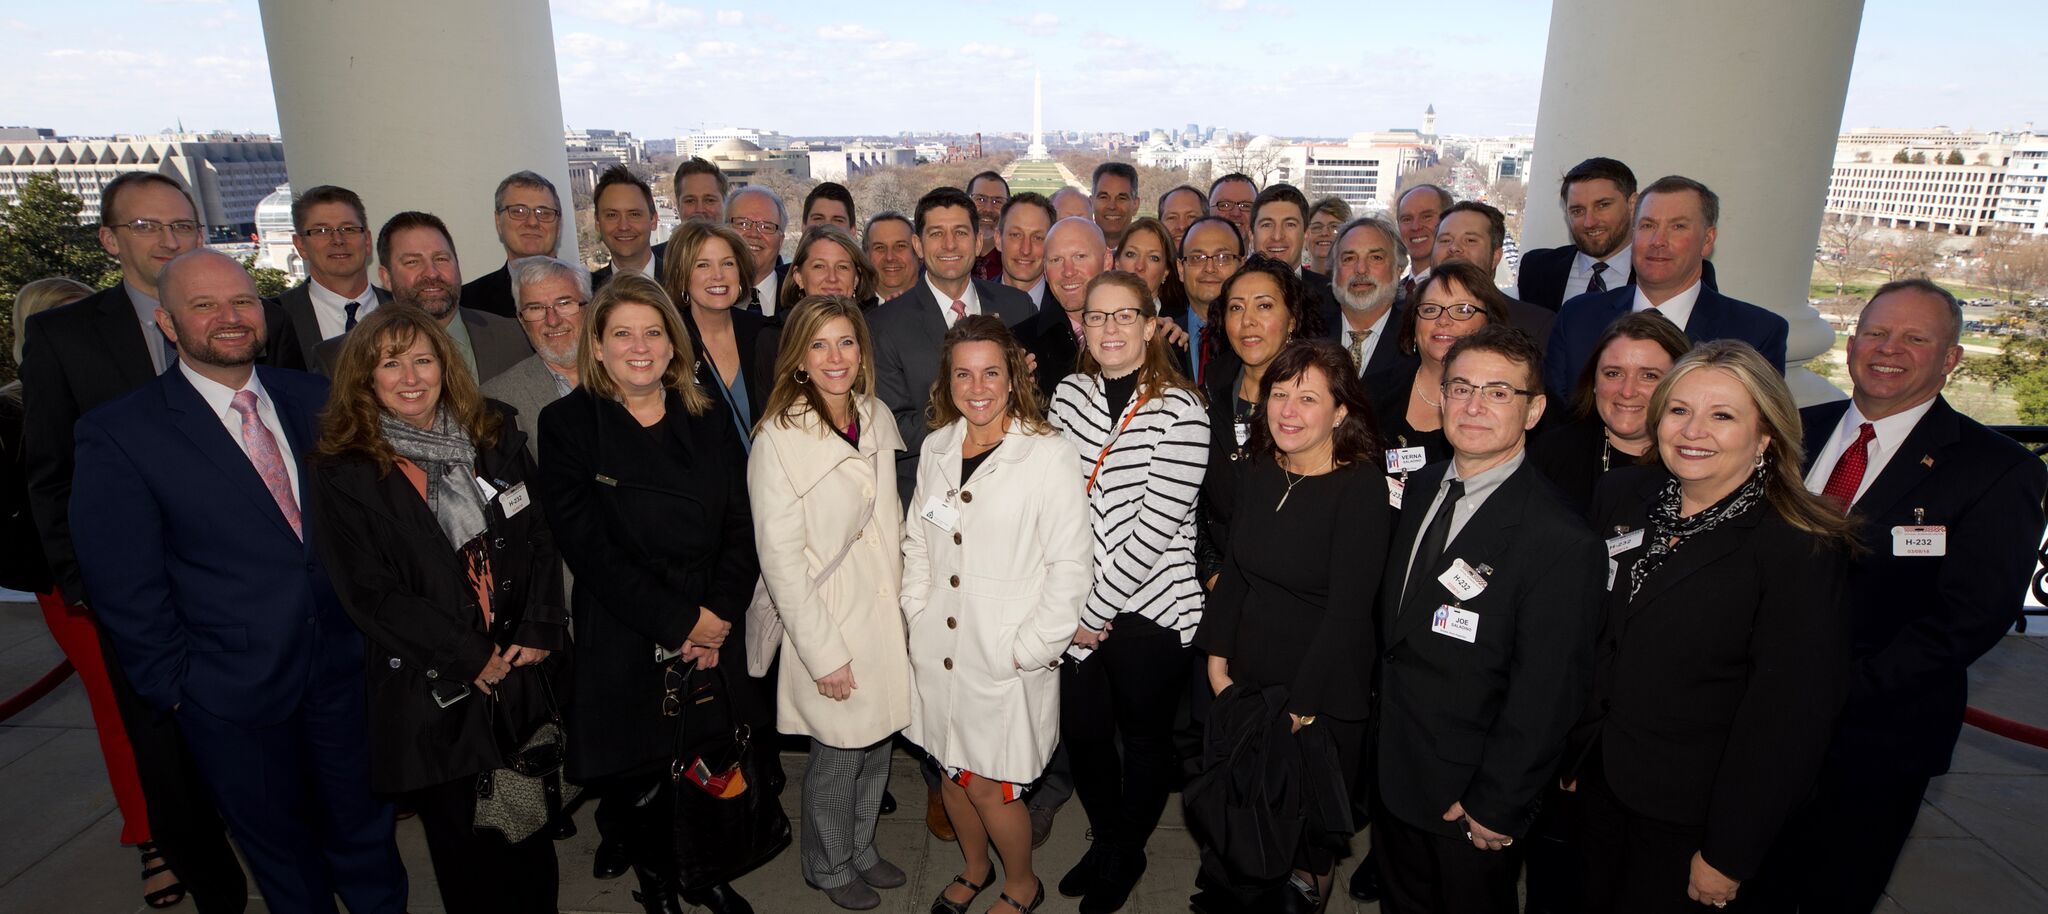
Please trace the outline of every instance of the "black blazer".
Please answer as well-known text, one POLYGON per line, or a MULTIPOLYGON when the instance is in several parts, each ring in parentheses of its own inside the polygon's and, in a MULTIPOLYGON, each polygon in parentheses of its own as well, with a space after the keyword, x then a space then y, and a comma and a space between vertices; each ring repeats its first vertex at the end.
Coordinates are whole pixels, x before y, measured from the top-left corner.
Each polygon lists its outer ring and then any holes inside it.
MULTIPOLYGON (((495 647, 514 644, 563 652, 568 646, 568 617, 562 597, 559 557, 540 508, 530 504, 507 517, 503 495, 487 504, 484 537, 495 588, 490 598, 499 631, 488 631, 466 565, 411 482, 399 471, 381 472, 374 459, 355 455, 315 459, 308 490, 322 522, 314 538, 333 576, 344 609, 365 635, 372 788, 382 793, 416 790, 504 765, 492 714, 523 736, 540 723, 547 706, 537 677, 553 674, 565 658, 556 654, 540 665, 518 668, 493 689, 494 698, 474 693, 444 710, 432 698, 435 685, 470 684, 483 669, 495 647)), ((497 443, 478 454, 475 472, 501 492, 521 491, 531 500, 534 467, 508 408, 495 401, 485 401, 503 424, 497 443)))
MULTIPOLYGON (((740 363, 739 375, 745 386, 749 402, 748 427, 752 428, 760 419, 775 380, 773 376, 780 340, 780 325, 762 315, 735 307, 730 311, 740 363)), ((701 334, 688 307, 684 307, 681 314, 698 358, 694 371, 696 380, 709 396, 723 403, 722 383, 705 353, 701 334)))
MULTIPOLYGON (((1593 696, 1574 732, 1565 780, 1574 780, 1589 751, 1597 751, 1606 782, 1622 805, 1638 815, 1705 831, 1700 851, 1709 864, 1736 881, 1754 876, 1788 814, 1810 793, 1848 684, 1848 613, 1843 597, 1847 557, 1792 526, 1766 503, 1689 540, 1630 597, 1630 572, 1648 545, 1617 553, 1598 652, 1593 696)), ((1593 515, 1601 532, 1646 530, 1651 506, 1671 475, 1659 465, 1612 470, 1596 492, 1593 515)))
MULTIPOLYGON (((759 573, 746 486, 746 458, 729 414, 719 399, 701 416, 688 416, 677 393, 668 394, 666 419, 654 428, 643 428, 620 402, 594 396, 581 386, 543 409, 540 418, 540 502, 557 544, 574 577, 572 600, 575 639, 574 696, 569 703, 569 775, 578 780, 642 771, 665 760, 674 750, 674 728, 662 725, 663 667, 655 660, 655 647, 680 648, 705 607, 733 625, 721 653, 721 666, 744 663, 745 611, 759 573)), ((731 689, 746 689, 747 676, 724 677, 731 689)))
POLYGON ((1456 802, 1485 827, 1519 838, 1527 833, 1535 817, 1537 801, 1557 769, 1570 727, 1581 711, 1589 686, 1604 564, 1599 541, 1526 460, 1486 500, 1446 546, 1444 562, 1416 569, 1405 603, 1402 585, 1427 512, 1450 463, 1438 462, 1412 474, 1394 533, 1378 603, 1381 653, 1376 755, 1381 795, 1388 811, 1412 827, 1457 839, 1466 826, 1440 818, 1456 802), (1431 631, 1433 613, 1447 603, 1477 613, 1481 621, 1473 643, 1431 631), (1461 602, 1436 578, 1458 557, 1485 575, 1487 586, 1478 596, 1461 602))
MULTIPOLYGON (((1407 407, 1416 379, 1414 371, 1410 370, 1404 374, 1385 374, 1378 378, 1379 383, 1368 382, 1368 391, 1382 447, 1389 450, 1401 447, 1421 447, 1425 449, 1427 462, 1434 463, 1450 458, 1453 452, 1442 429, 1417 432, 1407 420, 1407 407)), ((1419 368, 1419 358, 1414 357, 1419 368)))
POLYGON ((1237 487, 1247 454, 1237 439, 1235 390, 1241 365, 1234 352, 1226 346, 1212 361, 1202 383, 1207 403, 1210 437, 1208 459, 1199 502, 1196 551, 1199 578, 1205 582, 1222 570, 1229 537, 1230 521, 1235 509, 1237 487))
MULTIPOLYGON (((1530 250, 1522 253, 1518 269, 1517 292, 1521 300, 1555 312, 1561 310, 1564 300, 1563 294, 1578 250, 1574 244, 1560 247, 1530 250)), ((1713 263, 1709 260, 1703 262, 1702 283, 1708 288, 1717 288, 1713 263)), ((1631 267, 1629 281, 1623 285, 1632 285, 1634 276, 1631 267)))
MULTIPOLYGON (((906 507, 915 487, 916 467, 923 439, 928 435, 926 411, 942 354, 943 339, 948 328, 930 287, 922 275, 909 291, 877 306, 867 314, 875 349, 876 396, 891 408, 906 447, 897 453, 899 494, 906 507)), ((971 279, 983 314, 999 317, 1006 326, 1016 328, 1037 313, 1025 293, 997 282, 971 279)))
MULTIPOLYGON (((1632 309, 1637 291, 1632 284, 1595 295, 1577 296, 1557 316, 1546 351, 1543 375, 1546 390, 1556 402, 1568 402, 1574 385, 1586 364, 1596 356, 1592 349, 1608 326, 1632 309)), ((1765 309, 1724 295, 1704 283, 1683 331, 1695 343, 1721 339, 1737 339, 1751 344, 1783 374, 1789 323, 1784 318, 1765 309)))
MULTIPOLYGON (((1864 780, 1925 778, 1947 773, 1967 700, 1966 668, 1996 644, 2011 626, 2029 585, 2044 527, 2042 507, 2048 476, 2040 460, 2011 440, 1956 412, 1939 396, 1853 507, 1865 553, 1850 562, 1847 585, 1852 647, 1848 698, 1830 752, 1827 772, 1864 780), (1892 527, 1923 524, 1948 527, 1946 557, 1893 556, 1892 527)), ((1809 469, 1848 409, 1847 400, 1802 409, 1809 469)))
MULTIPOLYGON (((612 276, 614 272, 614 264, 609 263, 591 272, 591 287, 593 291, 600 289, 612 276)), ((662 258, 665 251, 666 241, 652 246, 650 250, 651 261, 650 266, 653 275, 658 283, 662 272, 662 258)))
POLYGON ((517 314, 507 261, 496 270, 463 284, 460 295, 460 306, 478 310, 516 320, 517 314))
MULTIPOLYGON (((314 281, 309 279, 281 294, 276 301, 290 328, 300 364, 284 367, 295 367, 305 371, 323 364, 316 354, 316 347, 325 340, 311 300, 309 286, 314 281)), ((373 285, 379 305, 387 303, 393 298, 388 291, 373 285)), ((273 326, 273 334, 279 329, 273 326)))
POLYGON ((20 384, 16 382, 0 388, 0 531, 4 531, 9 547, 0 553, 0 587, 30 592, 46 592, 52 585, 51 576, 27 502, 26 456, 22 441, 23 417, 20 384))
POLYGON ((1077 370, 1079 353, 1085 348, 1085 342, 1075 338, 1065 310, 1048 293, 1047 302, 1049 306, 1016 326, 1014 331, 1020 342, 1036 359, 1035 379, 1044 403, 1049 405, 1060 381, 1077 370))

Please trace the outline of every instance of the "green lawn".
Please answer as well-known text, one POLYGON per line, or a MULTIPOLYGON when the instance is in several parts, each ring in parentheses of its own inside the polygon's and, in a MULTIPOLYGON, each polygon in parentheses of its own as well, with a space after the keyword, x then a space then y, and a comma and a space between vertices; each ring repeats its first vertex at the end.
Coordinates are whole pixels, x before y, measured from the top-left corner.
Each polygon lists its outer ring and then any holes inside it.
MULTIPOLYGON (((1844 285, 1842 294, 1847 297, 1865 299, 1886 281, 1884 274, 1874 271, 1862 271, 1859 279, 1844 285)), ((1815 263, 1811 275, 1809 297, 1817 299, 1830 299, 1836 296, 1836 281, 1833 274, 1819 263, 1815 263)), ((1948 279, 1936 278, 1936 283, 1961 299, 1998 298, 2001 294, 1994 290, 1948 279)))
POLYGON ((1008 178, 1011 193, 1019 193, 1030 191, 1048 195, 1066 186, 1056 164, 1052 162, 1017 162, 1008 178))
MULTIPOLYGON (((1977 380, 1951 379, 1942 392, 1956 410, 1987 425, 2005 425, 2018 424, 2017 411, 2010 389, 1993 390, 1989 385, 1977 380)), ((1830 360, 1833 366, 1829 379, 1838 386, 1847 389, 1850 384, 1845 366, 1847 336, 1838 333, 1833 349, 1819 358, 1830 360)), ((1993 346, 1997 338, 1985 337, 1993 346)))

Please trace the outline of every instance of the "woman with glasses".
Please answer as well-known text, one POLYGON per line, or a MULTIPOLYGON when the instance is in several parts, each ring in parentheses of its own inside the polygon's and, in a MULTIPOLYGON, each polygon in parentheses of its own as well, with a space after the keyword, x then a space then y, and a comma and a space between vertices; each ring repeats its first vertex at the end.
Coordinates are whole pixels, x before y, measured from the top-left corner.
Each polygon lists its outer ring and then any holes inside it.
POLYGON ((781 286, 776 313, 785 314, 793 310, 800 301, 810 296, 836 296, 850 299, 866 310, 878 303, 876 296, 877 274, 858 244, 847 231, 831 224, 809 226, 799 241, 785 282, 781 286))
POLYGON ((554 653, 569 646, 556 545, 528 487, 536 471, 506 406, 484 398, 459 362, 454 344, 426 313, 412 307, 376 310, 345 337, 308 489, 318 527, 315 536, 347 613, 366 636, 372 790, 401 797, 420 817, 443 903, 450 912, 555 912, 558 865, 550 826, 519 835, 475 824, 477 804, 491 771, 513 765, 522 748, 551 715, 554 653))
POLYGON ((720 400, 744 447, 750 447, 752 434, 774 382, 771 377, 780 337, 771 321, 741 305, 757 280, 743 238, 731 228, 702 222, 688 222, 675 230, 663 259, 661 283, 681 314, 697 360, 691 367, 697 384, 720 400))
MULTIPOLYGON (((569 776, 631 809, 629 849, 641 888, 636 897, 649 914, 678 912, 673 851, 673 802, 669 763, 677 748, 678 681, 688 669, 727 668, 728 703, 746 711, 754 702, 744 674, 744 620, 758 574, 741 439, 726 404, 692 379, 696 355, 682 318, 659 285, 635 274, 615 275, 588 305, 577 388, 541 411, 539 500, 574 578, 575 690, 568 707, 569 776)), ((719 913, 751 910, 726 883, 683 899, 719 913)))
POLYGON ((1107 912, 1121 908, 1147 866, 1144 850, 1173 786, 1176 764, 1172 735, 1175 706, 1185 685, 1192 641, 1204 598, 1195 565, 1196 507, 1207 460, 1208 420, 1201 396, 1172 364, 1149 286, 1135 273, 1110 270, 1089 281, 1082 316, 1086 346, 1076 372, 1060 382, 1048 417, 1078 451, 1073 480, 1087 495, 1093 543, 1093 580, 1062 676, 1062 739, 1068 753, 1075 787, 1093 830, 1093 845, 1058 884, 1062 895, 1083 898, 1082 909, 1107 912))
POLYGON ((1402 310, 1400 327, 1394 340, 1404 354, 1420 356, 1420 364, 1407 388, 1389 387, 1371 392, 1384 446, 1387 475, 1403 478, 1414 470, 1450 456, 1451 450, 1442 430, 1442 391, 1444 358, 1453 343, 1490 325, 1508 326, 1508 302, 1492 283, 1490 273, 1470 264, 1456 261, 1436 266, 1416 292, 1416 305, 1402 310))

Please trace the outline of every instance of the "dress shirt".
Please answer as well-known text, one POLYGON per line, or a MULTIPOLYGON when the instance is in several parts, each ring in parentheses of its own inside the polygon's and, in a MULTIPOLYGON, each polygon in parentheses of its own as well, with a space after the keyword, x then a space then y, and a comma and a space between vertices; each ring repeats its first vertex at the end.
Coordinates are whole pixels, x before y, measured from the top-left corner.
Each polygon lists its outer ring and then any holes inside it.
POLYGON ((480 382, 477 360, 472 341, 458 310, 444 328, 458 351, 464 358, 466 368, 473 380, 480 382))
POLYGON ((1882 419, 1867 420, 1852 401, 1827 443, 1817 456, 1807 477, 1807 488, 1813 493, 1820 494, 1844 452, 1855 442, 1861 423, 1872 422, 1875 437, 1868 446, 1866 467, 1851 503, 1862 496, 1900 448, 1920 420, 1931 410, 1936 398, 1930 397, 1922 403, 1882 419))
POLYGON ((575 386, 563 372, 542 359, 541 363, 548 371, 556 389, 558 398, 566 395, 573 390, 575 386))
MULTIPOLYGON (((953 311, 951 305, 955 299, 940 289, 927 273, 925 281, 939 308, 948 328, 953 327, 958 317, 953 311)), ((978 295, 971 277, 967 281, 964 291, 958 300, 962 302, 968 315, 978 315, 983 313, 978 300, 978 295)))
POLYGON ((166 350, 167 340, 156 321, 155 314, 160 305, 158 300, 142 292, 133 284, 123 279, 125 290, 138 316, 146 348, 150 357, 154 373, 160 375, 168 369, 166 362, 168 355, 166 350))
POLYGON ((659 281, 659 277, 654 272, 656 261, 651 250, 647 254, 646 260, 640 268, 636 269, 625 267, 620 259, 613 257, 611 263, 615 275, 628 272, 659 281))
POLYGON ((178 368, 221 422, 230 438, 248 455, 249 445, 242 437, 242 416, 232 406, 234 396, 241 390, 250 390, 256 394, 258 419, 268 428, 277 445, 291 484, 294 500, 303 506, 298 465, 273 401, 253 370, 242 388, 232 389, 200 374, 180 360, 178 368))
MULTIPOLYGON (((1527 454, 1526 443, 1511 458, 1464 481, 1463 495, 1456 505, 1446 540, 1446 547, 1455 542, 1462 529, 1493 492, 1524 463, 1527 454)), ((1427 531, 1452 481, 1460 479, 1455 458, 1448 467, 1441 483, 1421 521, 1418 531, 1427 531)), ((1416 573, 1435 576, 1444 569, 1417 569, 1412 567, 1422 538, 1419 532, 1415 543, 1411 543, 1407 562, 1411 574, 1405 578, 1402 593, 1406 593, 1410 578, 1416 573)))
POLYGON ((1633 305, 1630 311, 1638 313, 1654 309, 1683 331, 1687 326, 1690 314, 1696 304, 1702 290, 1702 284, 1697 278, 1692 285, 1659 305, 1653 305, 1642 290, 1640 285, 1636 286, 1633 305))
MULTIPOLYGON (((1355 367, 1359 374, 1363 375, 1375 352, 1376 348, 1385 337, 1393 308, 1389 306, 1383 310, 1379 317, 1369 326, 1370 334, 1361 344, 1358 363, 1355 367)), ((1336 340, 1339 346, 1349 351, 1351 335, 1355 328, 1349 322, 1349 311, 1340 308, 1339 332, 1336 340)))
POLYGON ((766 275, 754 286, 754 290, 758 293, 761 315, 771 317, 775 315, 777 302, 776 297, 779 290, 779 277, 772 268, 766 271, 766 275))
POLYGON ((359 304, 356 315, 358 322, 368 317, 377 307, 379 303, 375 288, 367 282, 361 294, 353 298, 349 298, 327 288, 316 279, 309 279, 306 286, 323 341, 342 335, 346 331, 347 317, 346 306, 352 302, 359 304))
POLYGON ((1025 292, 1035 309, 1039 306, 1047 290, 1047 285, 1045 277, 1042 273, 1040 278, 1025 292))
POLYGON ((1597 259, 1591 257, 1583 251, 1578 251, 1575 255, 1563 289, 1561 301, 1567 301, 1586 292, 1593 274, 1593 263, 1605 263, 1609 266, 1602 276, 1607 288, 1611 290, 1628 284, 1632 276, 1632 243, 1622 247, 1605 258, 1597 259))

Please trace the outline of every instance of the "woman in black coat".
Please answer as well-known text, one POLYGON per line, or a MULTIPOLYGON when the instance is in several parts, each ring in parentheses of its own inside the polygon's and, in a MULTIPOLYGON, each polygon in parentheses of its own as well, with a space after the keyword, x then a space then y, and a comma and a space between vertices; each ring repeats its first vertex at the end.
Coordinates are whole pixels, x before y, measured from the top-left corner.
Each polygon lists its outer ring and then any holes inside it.
POLYGON ((1643 461, 1653 446, 1649 402, 1660 381, 1693 345, 1680 329, 1659 314, 1644 312, 1623 315, 1607 328, 1593 347, 1594 357, 1585 365, 1574 388, 1572 419, 1549 427, 1529 443, 1529 458, 1583 516, 1590 511, 1595 488, 1605 473, 1643 461))
POLYGON ((533 466, 506 406, 483 399, 449 338, 419 309, 383 309, 352 331, 338 358, 318 456, 310 465, 313 534, 348 613, 365 634, 372 789, 405 797, 422 821, 444 905, 452 912, 554 912, 558 871, 550 827, 514 835, 473 825, 482 774, 502 768, 550 717, 550 677, 568 640, 557 553, 550 532, 528 489, 533 466))
POLYGON ((750 447, 753 427, 758 423, 775 382, 771 376, 779 344, 779 329, 774 321, 744 308, 745 297, 760 278, 753 275, 742 237, 729 227, 692 221, 675 230, 662 271, 662 287, 680 314, 693 356, 691 367, 696 384, 724 407, 744 446, 750 447))
MULTIPOLYGON (((615 276, 590 302, 577 389, 544 409, 540 418, 540 500, 574 578, 575 694, 567 710, 570 731, 569 776, 638 810, 628 842, 646 911, 676 912, 669 762, 677 747, 678 697, 669 691, 692 662, 700 669, 724 668, 730 704, 744 716, 756 713, 744 666, 744 614, 759 573, 745 481, 747 464, 733 420, 722 404, 690 379, 694 356, 681 318, 658 285, 641 277, 615 276), (653 800, 634 804, 653 790, 653 800)), ((687 900, 718 912, 750 910, 723 883, 687 900)))

